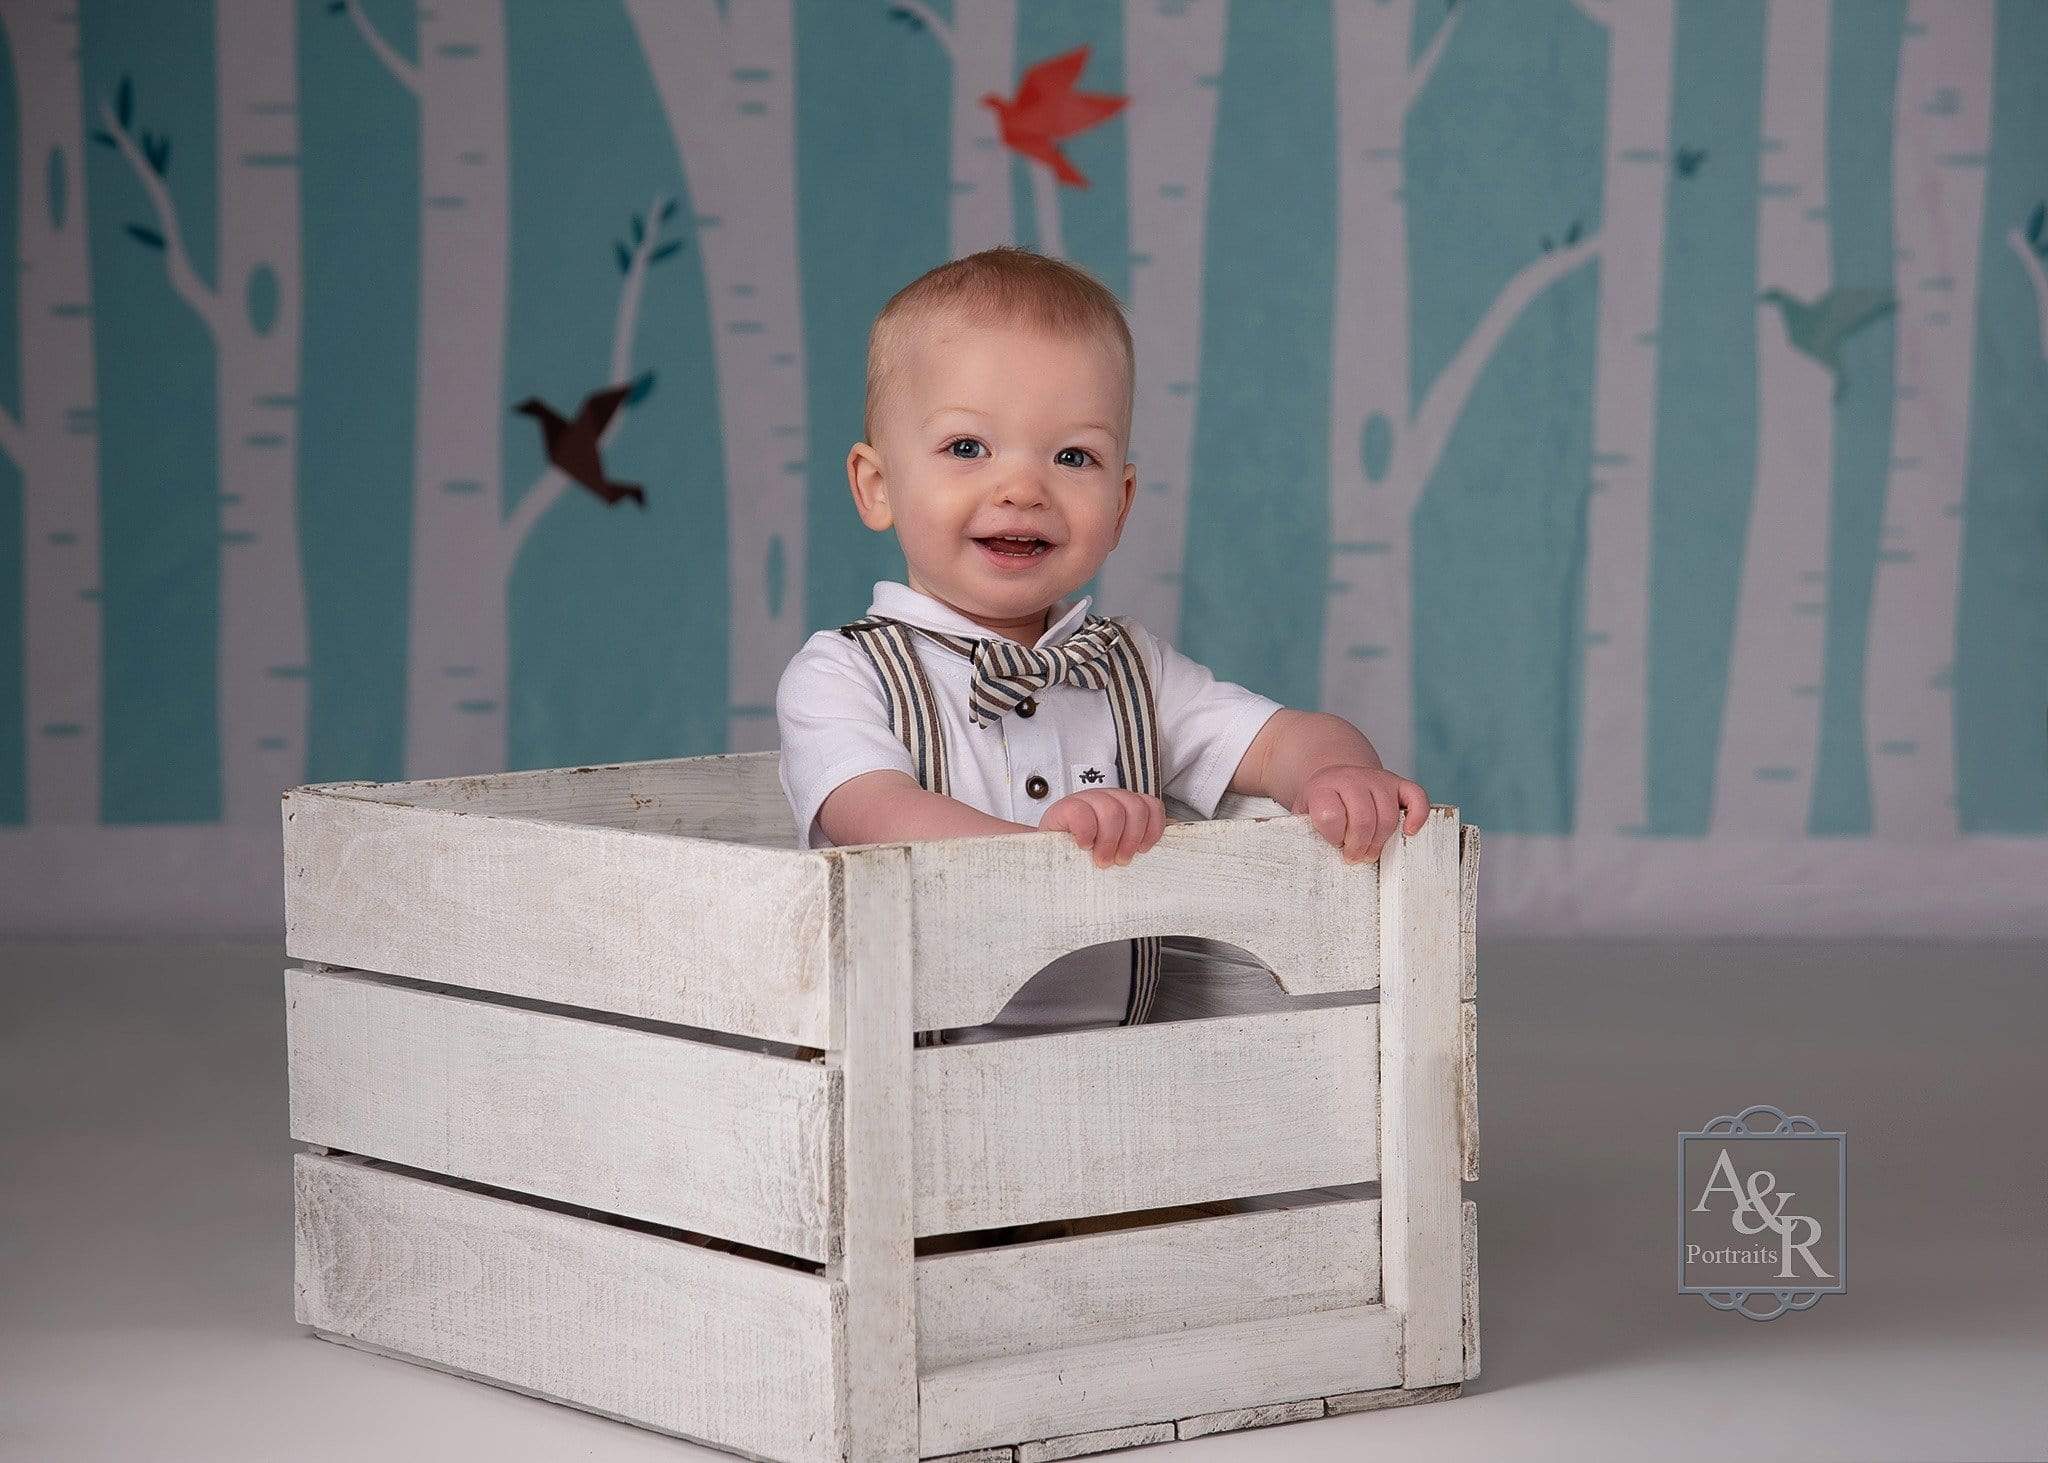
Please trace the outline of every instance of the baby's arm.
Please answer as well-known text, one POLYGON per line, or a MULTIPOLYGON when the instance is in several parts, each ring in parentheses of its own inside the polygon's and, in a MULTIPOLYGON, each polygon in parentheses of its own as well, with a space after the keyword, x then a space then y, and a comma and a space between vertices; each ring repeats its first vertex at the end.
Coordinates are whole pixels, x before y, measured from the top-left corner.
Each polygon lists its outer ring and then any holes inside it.
MULTIPOLYGON (((924 790, 908 773, 880 768, 850 779, 827 796, 817 815, 822 830, 838 845, 1037 831, 1029 825, 1001 819, 953 799, 924 790)), ((1089 789, 1060 799, 1049 806, 1038 828, 1067 831, 1081 848, 1093 850, 1096 865, 1125 864, 1158 841, 1166 821, 1161 800, 1117 789, 1089 789)))
POLYGON ((1001 819, 955 799, 923 789, 911 775, 892 769, 877 769, 849 779, 825 798, 817 815, 820 826, 836 845, 1033 831, 1030 826, 1001 819))
POLYGON ((1297 813, 1307 813, 1320 833, 1342 852, 1347 861, 1376 860, 1384 843, 1398 827, 1411 836, 1422 828, 1430 804, 1422 787, 1387 770, 1365 734, 1344 718, 1329 713, 1283 708, 1273 713, 1248 748, 1230 782, 1230 791, 1269 798, 1297 813))

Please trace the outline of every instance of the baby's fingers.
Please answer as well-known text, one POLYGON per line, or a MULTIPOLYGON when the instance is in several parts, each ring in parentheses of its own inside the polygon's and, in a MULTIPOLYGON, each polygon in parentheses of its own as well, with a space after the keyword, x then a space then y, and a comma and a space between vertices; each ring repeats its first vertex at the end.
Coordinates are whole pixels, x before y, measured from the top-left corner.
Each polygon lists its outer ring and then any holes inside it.
POLYGON ((1086 850, 1094 847, 1100 835, 1099 825, 1094 811, 1087 801, 1076 799, 1063 802, 1050 810, 1039 826, 1043 829, 1068 831, 1078 846, 1086 850))
POLYGON ((1122 840, 1129 819, 1126 808, 1120 799, 1102 798, 1094 804, 1099 830, 1095 845, 1095 862, 1098 867, 1105 867, 1123 861, 1122 840))

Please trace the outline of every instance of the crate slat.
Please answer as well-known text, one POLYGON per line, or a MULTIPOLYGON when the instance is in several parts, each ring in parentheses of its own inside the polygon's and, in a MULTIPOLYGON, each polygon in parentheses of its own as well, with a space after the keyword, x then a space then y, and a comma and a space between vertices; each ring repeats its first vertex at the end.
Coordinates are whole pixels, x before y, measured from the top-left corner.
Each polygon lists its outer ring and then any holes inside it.
POLYGON ((1377 1005, 1361 1004, 1074 1032, 918 1050, 915 1068, 915 1226, 919 1235, 1370 1181, 1377 1177, 1377 1005))
POLYGON ((1460 1150, 1461 1056, 1458 826, 1455 808, 1432 806, 1421 831, 1392 839, 1383 848, 1381 923, 1386 945, 1380 993, 1381 1166, 1383 1284, 1387 1306, 1402 1313, 1406 1323, 1400 1384, 1409 1388, 1461 1380, 1464 1366, 1460 1317, 1460 1248, 1463 1157, 1460 1150))
POLYGON ((1379 1200, 1357 1199, 1225 1215, 1034 1243, 927 1256, 917 1262, 918 1365, 922 1372, 1023 1352, 1374 1303, 1379 1300, 1379 1200))
POLYGON ((601 827, 422 806, 300 787, 283 797, 286 950, 293 958, 470 987, 814 1047, 827 1045, 827 858, 601 827))
POLYGON ((918 980, 913 1014, 918 1030, 990 1023, 1025 981, 1059 956, 1093 944, 1148 935, 1192 935, 1235 944, 1272 970, 1287 994, 1300 996, 1369 989, 1378 979, 1376 863, 1346 864, 1302 816, 1170 824, 1159 842, 1127 866, 1100 868, 1063 833, 1023 834, 911 843, 918 980), (990 910, 1056 910, 1058 917, 1004 919, 997 939, 989 931, 990 910), (1283 900, 1287 917, 1274 915, 1283 900))
POLYGON ((1026 1353, 948 1368, 925 1376, 921 1389, 922 1450, 940 1453, 1258 1406, 1399 1384, 1402 1318, 1382 1306, 1359 1306, 1026 1353))
POLYGON ((299 1323, 536 1394, 721 1446, 806 1463, 843 1457, 843 1420, 828 1384, 844 1289, 822 1277, 368 1166, 362 1160, 295 1155, 296 1317, 299 1323))
POLYGON ((286 971, 291 1134, 295 1139, 822 1261, 828 1259, 833 1227, 832 1140, 838 1112, 838 1074, 823 1066, 599 1022, 408 987, 357 973, 286 971))

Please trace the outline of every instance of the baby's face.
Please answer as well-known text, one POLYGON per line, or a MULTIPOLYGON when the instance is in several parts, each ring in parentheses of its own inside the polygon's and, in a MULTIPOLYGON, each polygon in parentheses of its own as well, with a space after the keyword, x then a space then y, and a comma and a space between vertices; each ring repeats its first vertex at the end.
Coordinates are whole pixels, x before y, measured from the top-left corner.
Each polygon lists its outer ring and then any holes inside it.
POLYGON ((876 443, 855 445, 848 469, 863 521, 872 529, 896 528, 912 586, 987 628, 1029 643, 1043 633, 1045 610, 1091 579, 1117 543, 1135 491, 1135 467, 1125 460, 1122 365, 1114 349, 1092 339, 1068 340, 1025 326, 966 326, 943 320, 930 324, 907 350, 875 425, 876 443), (1006 534, 1032 538, 1033 545, 991 543, 1006 534))

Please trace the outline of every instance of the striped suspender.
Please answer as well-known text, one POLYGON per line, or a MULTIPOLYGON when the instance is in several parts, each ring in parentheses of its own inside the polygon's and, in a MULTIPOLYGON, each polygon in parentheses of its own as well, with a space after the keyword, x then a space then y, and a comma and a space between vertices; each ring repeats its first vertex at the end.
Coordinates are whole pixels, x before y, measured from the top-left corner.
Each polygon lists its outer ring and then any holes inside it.
MULTIPOLYGON (((1114 671, 1106 687, 1117 728, 1120 764, 1127 789, 1157 797, 1163 796, 1155 698, 1148 674, 1134 639, 1120 619, 1112 619, 1122 632, 1117 636, 1111 654, 1114 671)), ((1152 1007, 1160 977, 1162 940, 1157 936, 1143 936, 1132 941, 1132 985, 1123 1025, 1145 1023, 1152 1007)))
MULTIPOLYGON (((875 666, 889 701, 891 725, 909 749, 921 787, 951 797, 943 732, 935 698, 914 651, 910 633, 917 631, 957 652, 972 655, 972 642, 878 616, 868 616, 838 628, 863 649, 875 666)), ((1112 674, 1106 687, 1117 732, 1120 764, 1127 789, 1160 797, 1161 776, 1156 727, 1156 705, 1150 679, 1134 640, 1120 620, 1089 616, 1087 627, 1115 624, 1121 629, 1111 651, 1112 674)), ((1161 938, 1148 935, 1132 940, 1132 980, 1123 1025, 1143 1024, 1153 1004, 1160 975, 1161 938)), ((917 1047, 939 1045, 939 1032, 917 1032, 914 1039, 917 1047)))

